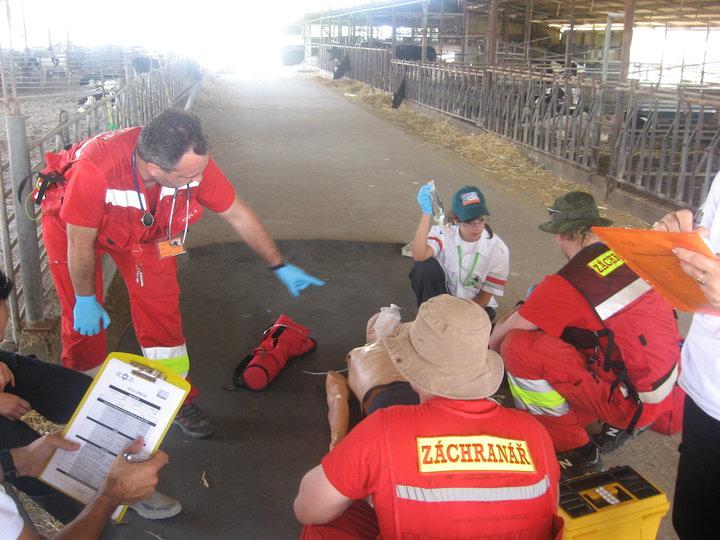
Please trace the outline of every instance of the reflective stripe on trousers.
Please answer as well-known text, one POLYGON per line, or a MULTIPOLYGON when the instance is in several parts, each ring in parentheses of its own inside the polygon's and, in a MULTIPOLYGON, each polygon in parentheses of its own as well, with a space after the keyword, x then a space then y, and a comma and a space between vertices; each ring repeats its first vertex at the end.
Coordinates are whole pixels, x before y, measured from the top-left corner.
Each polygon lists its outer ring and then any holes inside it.
POLYGON ((537 498, 545 494, 549 488, 549 479, 546 474, 541 480, 534 484, 527 486, 517 486, 488 488, 468 487, 442 488, 425 488, 410 486, 396 485, 396 493, 398 498, 402 499, 428 503, 451 502, 491 502, 525 500, 537 498))
POLYGON ((189 359, 186 344, 184 344, 173 347, 142 347, 143 355, 147 358, 159 362, 172 371, 184 378, 187 377, 189 370, 189 359))
POLYGON ((570 410, 569 404, 548 382, 542 379, 536 380, 520 378, 507 373, 508 383, 516 405, 520 409, 525 410, 535 415, 560 416, 567 414, 570 410))

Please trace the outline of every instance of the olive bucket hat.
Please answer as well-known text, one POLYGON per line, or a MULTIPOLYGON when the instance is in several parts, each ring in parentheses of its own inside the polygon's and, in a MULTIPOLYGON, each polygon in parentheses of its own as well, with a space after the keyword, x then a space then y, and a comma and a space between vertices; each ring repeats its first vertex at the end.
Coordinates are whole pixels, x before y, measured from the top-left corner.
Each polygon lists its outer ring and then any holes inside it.
POLYGON ((555 234, 567 234, 582 226, 608 226, 612 224, 611 220, 601 217, 594 197, 589 193, 578 191, 571 191, 557 198, 552 207, 547 208, 551 218, 549 222, 543 223, 538 227, 543 231, 555 234))

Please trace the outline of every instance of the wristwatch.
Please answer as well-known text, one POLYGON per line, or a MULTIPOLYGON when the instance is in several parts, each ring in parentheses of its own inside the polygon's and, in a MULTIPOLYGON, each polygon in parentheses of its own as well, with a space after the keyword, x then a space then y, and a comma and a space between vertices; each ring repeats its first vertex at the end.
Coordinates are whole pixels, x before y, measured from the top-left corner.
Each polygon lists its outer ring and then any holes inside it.
POLYGON ((0 450, 0 468, 4 477, 3 480, 9 480, 17 478, 17 470, 12 456, 9 449, 0 450))
POLYGON ((288 263, 289 262, 285 259, 282 259, 284 260, 280 263, 276 265, 271 266, 267 266, 270 271, 275 271, 287 265, 288 263))

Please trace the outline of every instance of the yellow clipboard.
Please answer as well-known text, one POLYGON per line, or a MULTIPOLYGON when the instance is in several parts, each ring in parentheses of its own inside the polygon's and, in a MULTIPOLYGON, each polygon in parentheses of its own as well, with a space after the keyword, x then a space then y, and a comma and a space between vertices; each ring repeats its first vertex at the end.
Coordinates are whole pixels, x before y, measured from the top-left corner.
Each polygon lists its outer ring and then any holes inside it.
MULTIPOLYGON (((161 432, 157 437, 149 454, 155 454, 169 429, 175 416, 190 390, 191 386, 187 381, 158 362, 130 353, 113 352, 109 354, 76 409, 63 431, 63 435, 67 436, 74 431, 75 423, 82 411, 84 411, 90 397, 97 394, 96 390, 101 381, 107 382, 107 378, 112 376, 107 369, 113 360, 117 360, 131 366, 130 374, 140 380, 153 383, 160 380, 180 389, 181 393, 176 396, 177 402, 161 432)), ((39 478, 52 487, 70 497, 86 504, 89 500, 84 500, 60 486, 55 482, 51 481, 52 475, 50 470, 54 461, 56 450, 46 464, 39 478)), ((115 522, 121 521, 127 509, 126 505, 122 506, 119 512, 112 515, 115 522)))

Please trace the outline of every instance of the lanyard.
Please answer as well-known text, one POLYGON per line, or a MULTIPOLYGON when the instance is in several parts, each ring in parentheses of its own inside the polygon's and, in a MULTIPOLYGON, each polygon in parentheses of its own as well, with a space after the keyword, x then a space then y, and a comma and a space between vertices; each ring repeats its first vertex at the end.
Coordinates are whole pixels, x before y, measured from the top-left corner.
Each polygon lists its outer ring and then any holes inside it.
MULTIPOLYGON (((184 245, 188 231, 189 217, 190 188, 189 183, 185 188, 186 194, 186 216, 184 230, 182 238, 180 245, 184 245)), ((169 219, 168 226, 168 232, 167 236, 170 243, 172 243, 172 227, 175 205, 178 193, 178 188, 175 189, 171 206, 169 219)))
MULTIPOLYGON (((468 287, 473 286, 473 281, 471 278, 474 272, 478 262, 479 258, 479 253, 476 252, 474 255, 471 267, 466 275, 465 279, 461 281, 462 285, 468 287)), ((462 279, 463 259, 464 255, 460 246, 457 246, 457 250, 459 261, 459 274, 462 279)))
POLYGON ((142 213, 141 222, 147 229, 154 225, 155 221, 154 215, 146 209, 143 203, 143 195, 141 192, 136 170, 136 156, 134 150, 131 158, 132 166, 132 175, 138 197, 138 201, 142 213))

